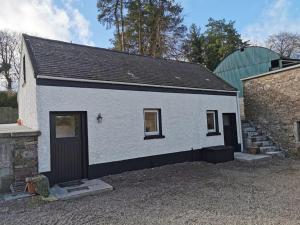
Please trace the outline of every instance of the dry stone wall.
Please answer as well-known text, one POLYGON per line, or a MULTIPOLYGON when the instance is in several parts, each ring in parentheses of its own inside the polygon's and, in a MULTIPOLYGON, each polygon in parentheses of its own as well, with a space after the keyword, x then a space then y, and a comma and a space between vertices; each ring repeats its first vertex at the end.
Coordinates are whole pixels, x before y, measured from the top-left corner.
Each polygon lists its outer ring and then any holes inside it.
POLYGON ((277 72, 263 76, 244 81, 244 103, 246 119, 252 121, 257 125, 263 129, 280 148, 286 151, 291 155, 300 157, 300 143, 297 137, 299 130, 297 132, 297 122, 300 122, 300 67, 296 67, 286 70, 277 72))
POLYGON ((37 155, 37 138, 40 132, 23 132, 21 133, 1 133, 0 136, 0 192, 5 192, 9 191, 9 187, 12 183, 20 181, 24 182, 26 177, 36 175, 37 173, 38 160, 37 155))

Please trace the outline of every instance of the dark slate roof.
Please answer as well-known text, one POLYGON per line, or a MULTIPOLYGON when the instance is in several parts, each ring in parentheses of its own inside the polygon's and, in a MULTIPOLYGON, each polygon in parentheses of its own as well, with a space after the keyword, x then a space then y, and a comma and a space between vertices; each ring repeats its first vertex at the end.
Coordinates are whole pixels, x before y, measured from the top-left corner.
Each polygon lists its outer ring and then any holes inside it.
POLYGON ((121 82, 139 84, 168 86, 218 90, 233 91, 237 90, 215 75, 203 66, 198 64, 189 63, 172 60, 160 59, 150 57, 131 54, 105 49, 46 39, 23 34, 24 39, 34 68, 35 75, 49 76, 54 77, 63 78, 84 79, 100 81, 121 82))

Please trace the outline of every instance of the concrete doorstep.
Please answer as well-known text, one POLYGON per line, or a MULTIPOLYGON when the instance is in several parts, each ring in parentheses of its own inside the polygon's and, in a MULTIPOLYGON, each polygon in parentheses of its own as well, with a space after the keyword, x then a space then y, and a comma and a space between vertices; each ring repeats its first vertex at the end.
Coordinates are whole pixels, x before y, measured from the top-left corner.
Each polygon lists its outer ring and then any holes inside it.
POLYGON ((245 162, 251 162, 264 161, 269 160, 273 157, 271 155, 257 154, 257 155, 245 153, 239 152, 235 152, 234 155, 235 160, 245 162))
POLYGON ((0 195, 0 202, 1 200, 4 201, 10 201, 17 200, 21 199, 35 196, 35 195, 25 192, 20 192, 16 194, 9 193, 3 194, 0 195))
MULTIPOLYGON (((72 198, 80 197, 100 193, 107 191, 113 190, 112 186, 99 179, 94 179, 92 180, 85 180, 73 181, 65 183, 54 185, 54 186, 50 188, 50 193, 49 197, 45 198, 41 198, 46 201, 66 200, 72 198)), ((9 201, 21 199, 36 196, 36 195, 28 193, 29 192, 20 192, 16 193, 12 193, 2 194, 0 196, 0 202, 3 201, 9 201)))
POLYGON ((71 198, 78 197, 95 194, 100 193, 107 191, 113 190, 112 186, 99 179, 95 179, 91 180, 87 180, 73 181, 56 185, 51 188, 50 189, 50 194, 49 198, 53 200, 66 200, 71 198))

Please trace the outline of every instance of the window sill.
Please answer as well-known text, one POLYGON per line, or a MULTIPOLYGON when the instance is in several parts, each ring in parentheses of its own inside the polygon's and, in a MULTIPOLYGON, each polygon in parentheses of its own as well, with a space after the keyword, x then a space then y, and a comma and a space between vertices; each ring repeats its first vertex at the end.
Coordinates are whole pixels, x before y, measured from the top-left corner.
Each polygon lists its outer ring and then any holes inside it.
POLYGON ((163 135, 148 135, 150 136, 146 136, 145 135, 144 140, 157 139, 162 139, 166 137, 163 135))
POLYGON ((222 134, 219 132, 210 132, 205 135, 207 136, 217 136, 222 134))

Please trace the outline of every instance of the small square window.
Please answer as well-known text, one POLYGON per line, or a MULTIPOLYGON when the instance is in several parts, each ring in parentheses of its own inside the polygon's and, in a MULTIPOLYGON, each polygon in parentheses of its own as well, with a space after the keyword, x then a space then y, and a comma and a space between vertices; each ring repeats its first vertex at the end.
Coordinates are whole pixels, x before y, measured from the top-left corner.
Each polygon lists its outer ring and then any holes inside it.
POLYGON ((217 132, 216 131, 216 112, 214 111, 207 111, 207 129, 209 133, 217 132))
POLYGON ((144 110, 144 128, 145 136, 158 135, 160 134, 159 123, 159 110, 144 110))

